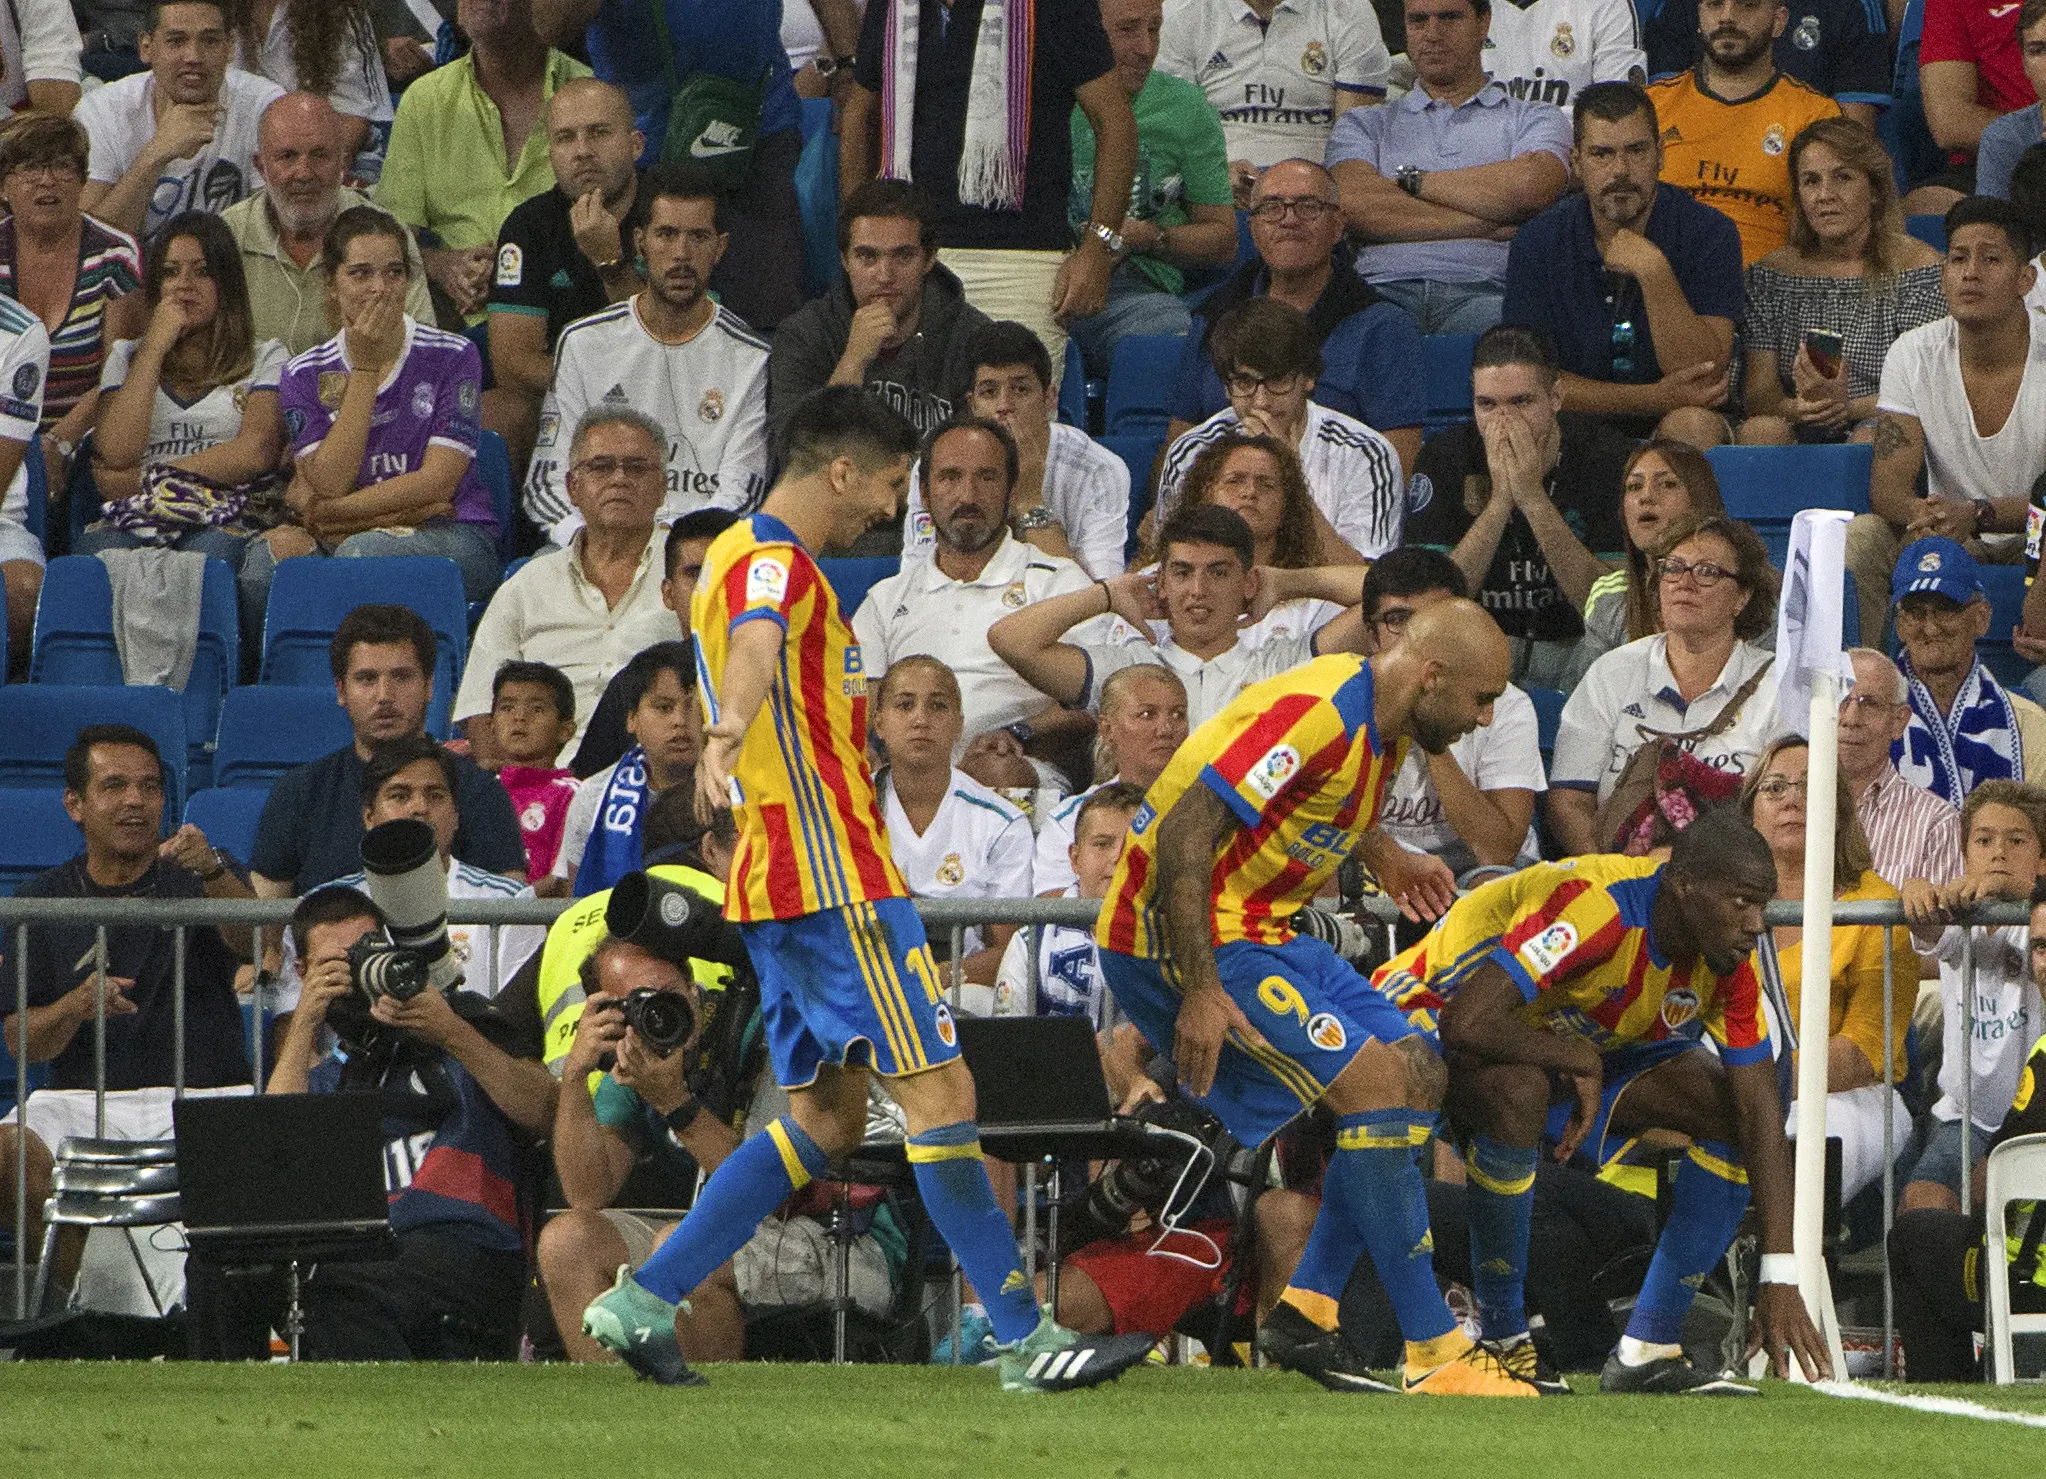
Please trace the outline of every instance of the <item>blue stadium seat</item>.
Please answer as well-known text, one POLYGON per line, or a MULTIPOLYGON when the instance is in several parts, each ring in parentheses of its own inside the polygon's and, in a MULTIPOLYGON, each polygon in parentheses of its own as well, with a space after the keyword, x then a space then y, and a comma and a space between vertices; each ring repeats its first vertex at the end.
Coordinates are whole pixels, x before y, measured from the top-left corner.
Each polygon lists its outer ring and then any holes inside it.
POLYGON ((141 730, 154 738, 165 763, 166 827, 182 812, 187 750, 182 697, 168 688, 152 686, 76 686, 37 683, 12 685, 0 690, 0 734, 6 737, 0 748, 0 787, 61 787, 64 755, 80 729, 90 724, 121 723, 141 730))
POLYGON ((1539 687, 1527 687, 1524 691, 1534 706, 1538 724, 1538 744, 1545 766, 1552 755, 1563 709, 1567 696, 1562 690, 1539 687))
POLYGON ((268 787, 211 788, 196 791, 185 806, 184 821, 198 827, 212 845, 225 851, 244 864, 248 863, 261 813, 269 795, 268 787))
POLYGON ((1937 214, 1919 214, 1906 217, 1906 229, 1909 234, 1942 253, 1946 250, 1946 236, 1945 217, 1937 214))
POLYGON ((1104 428, 1109 434, 1130 434, 1148 431, 1164 432, 1169 420, 1165 403, 1176 379, 1185 344, 1184 335, 1130 335, 1117 342, 1107 383, 1104 428))
POLYGON ((858 557, 830 558, 819 559, 819 566, 838 598, 842 613, 849 622, 874 583, 898 573, 900 561, 892 557, 858 557))
POLYGON ((1751 524, 1766 537, 1774 530, 1787 531, 1798 510, 1809 508, 1842 509, 1854 514, 1868 512, 1872 448, 1865 444, 1773 447, 1716 446, 1705 454, 1713 467, 1728 515, 1751 524))
POLYGON ((336 701, 333 689, 290 685, 251 685, 230 690, 222 707, 217 742, 213 757, 212 776, 214 788, 256 789, 266 794, 271 784, 288 769, 332 752, 351 742, 352 734, 346 714, 336 701))
POLYGON ((513 546, 514 492, 508 446, 501 434, 487 429, 480 432, 476 462, 478 472, 491 494, 493 512, 498 524, 497 548, 500 565, 511 558, 513 546))
POLYGON ((280 563, 269 596, 265 619, 262 683, 332 688, 328 643, 341 620, 359 604, 405 604, 424 618, 435 633, 439 647, 426 727, 435 737, 446 738, 455 690, 467 649, 467 606, 459 570, 452 560, 431 556, 391 556, 350 559, 301 558, 280 563))
POLYGON ((1979 657, 2005 686, 2018 686, 2031 671, 2034 665, 2014 651, 2011 636, 2013 629, 2022 623, 2025 588, 2023 566, 1983 564, 1979 567, 1984 588, 1992 607, 1989 631, 1977 647, 1979 657))
POLYGON ((1088 390, 1083 356, 1077 341, 1068 337, 1057 404, 1057 420, 1082 430, 1088 430, 1088 390))
POLYGON ((1422 362, 1424 401, 1424 429, 1430 435, 1449 426, 1472 420, 1471 368, 1477 336, 1468 334, 1424 336, 1422 362))
MULTIPOLYGON (((48 563, 37 608, 30 669, 31 682, 76 685, 119 685, 125 682, 113 629, 112 591, 105 564, 94 556, 59 556, 48 563)), ((240 639, 235 574, 225 562, 208 556, 204 567, 199 624, 190 673, 183 693, 187 737, 191 747, 187 760, 188 777, 194 785, 204 785, 210 772, 210 737, 216 729, 222 698, 239 677, 240 639)))
POLYGON ((832 103, 828 97, 800 101, 802 149, 796 168, 794 182, 802 223, 806 299, 821 296, 835 283, 841 270, 837 241, 839 213, 838 139, 832 128, 832 103))
MULTIPOLYGON (((12 895, 18 885, 27 878, 76 856, 83 849, 83 835, 65 812, 60 784, 53 786, 28 787, 15 784, 0 788, 0 894, 12 895)), ((12 967, 16 946, 10 930, 0 949, 12 967)), ((12 1011, 13 984, 11 969, 0 997, 12 1011)), ((6 1088, 11 1094, 13 1064, 9 1061, 6 1088)), ((0 1046, 0 1058, 6 1057, 4 1046, 0 1046)))
POLYGON ((1130 471, 1130 488, 1126 545, 1126 554, 1133 556, 1139 523, 1149 510, 1152 499, 1152 470, 1163 441, 1162 431, 1152 432, 1105 435, 1097 439, 1102 446, 1119 457, 1130 471))

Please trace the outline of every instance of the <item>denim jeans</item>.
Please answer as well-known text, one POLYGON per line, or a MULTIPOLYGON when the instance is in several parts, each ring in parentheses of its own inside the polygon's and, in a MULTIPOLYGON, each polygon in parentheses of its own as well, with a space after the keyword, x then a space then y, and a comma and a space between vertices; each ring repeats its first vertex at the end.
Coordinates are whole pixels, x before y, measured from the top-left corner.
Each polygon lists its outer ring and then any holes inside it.
POLYGON ((1107 379, 1116 345, 1124 336, 1184 335, 1190 332, 1192 315, 1184 299, 1165 292, 1127 262, 1117 267, 1110 279, 1106 305, 1101 313, 1071 324, 1068 332, 1081 349, 1089 380, 1107 379))
MULTIPOLYGON (((402 531, 373 530, 347 537, 331 553, 338 558, 364 558, 395 555, 438 556, 452 559, 460 569, 468 602, 487 600, 499 580, 500 568, 494 537, 475 524, 449 523, 402 531)), ((277 562, 266 541, 252 540, 239 577, 245 621, 253 599, 257 620, 252 630, 260 639, 261 617, 277 562)))
POLYGON ((1499 322, 1503 308, 1503 287, 1487 283, 1446 283, 1423 280, 1403 280, 1372 283, 1373 288, 1383 297, 1399 305, 1413 317, 1424 335, 1481 333, 1499 322))

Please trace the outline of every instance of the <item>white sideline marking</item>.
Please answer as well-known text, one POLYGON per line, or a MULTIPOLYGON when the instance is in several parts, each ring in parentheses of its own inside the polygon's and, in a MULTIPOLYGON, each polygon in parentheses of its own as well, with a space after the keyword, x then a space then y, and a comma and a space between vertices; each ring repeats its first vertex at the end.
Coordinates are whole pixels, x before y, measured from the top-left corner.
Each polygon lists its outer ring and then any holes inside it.
POLYGON ((2046 1415, 2008 1411, 1961 1399, 1885 1392, 1847 1383, 1828 1381, 1814 1384, 1812 1390, 1831 1396, 1870 1401, 1934 1414, 1959 1416, 2036 1428, 2046 1429, 2046 1415))

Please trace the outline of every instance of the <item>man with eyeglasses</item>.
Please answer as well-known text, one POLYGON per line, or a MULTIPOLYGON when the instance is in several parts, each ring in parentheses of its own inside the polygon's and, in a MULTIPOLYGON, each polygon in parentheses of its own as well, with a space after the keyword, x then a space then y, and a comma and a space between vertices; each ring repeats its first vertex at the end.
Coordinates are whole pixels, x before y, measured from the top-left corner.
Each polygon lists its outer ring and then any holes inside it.
POLYGON ((1478 599, 1514 644, 1516 681, 1560 688, 1583 630, 1582 613, 1593 583, 1612 566, 1597 553, 1621 548, 1620 501, 1629 440, 1594 418, 1567 412, 1553 349, 1540 332, 1499 324, 1478 338, 1471 375, 1475 421, 1446 429, 1428 442, 1406 492, 1406 541, 1448 551, 1478 599))
POLYGON ((2046 778, 2046 710, 2004 687, 1977 655, 1977 645, 1988 633, 1992 613, 1974 556, 1953 539, 1932 536, 1915 541, 1900 555, 1890 589, 1910 712, 1908 723, 1893 752, 1900 775, 1959 806, 1979 783, 1990 780, 2039 781, 2046 778))
POLYGON ((1875 872, 1896 889, 1914 877, 1942 887, 1962 872, 1959 811, 1951 802, 1902 776, 1892 761, 1892 748, 1902 740, 1911 720, 1910 686, 1895 662, 1877 650, 1859 647, 1848 650, 1854 669, 1854 686, 1841 704, 1838 739, 1838 773, 1840 786, 1855 799, 1856 815, 1868 840, 1875 872))
POLYGON ((565 328, 557 344, 553 387, 542 407, 537 444, 524 495, 526 510, 558 546, 567 544, 582 524, 570 500, 559 439, 597 405, 629 405, 665 430, 663 520, 708 505, 745 509, 761 496, 766 469, 767 343, 709 294, 708 283, 729 242, 720 221, 719 185, 703 166, 688 162, 654 166, 641 181, 645 215, 631 235, 645 267, 645 290, 565 328))
POLYGON ((1413 318, 1356 275, 1354 254, 1344 241, 1345 225, 1335 179, 1324 166, 1310 160, 1288 158, 1263 170, 1250 194, 1249 229, 1257 254, 1198 304, 1168 406, 1168 443, 1231 403, 1210 355, 1213 329, 1230 310, 1255 297, 1268 297, 1305 315, 1320 345, 1321 365, 1314 389, 1319 405, 1370 426, 1394 445, 1404 468, 1411 468, 1422 447, 1422 378, 1413 372, 1421 356, 1420 334, 1413 318))
POLYGON ((1729 219, 1659 179, 1664 152, 1654 103, 1642 87, 1614 81, 1585 88, 1574 102, 1574 171, 1583 191, 1566 197, 1521 228, 1509 250, 1502 322, 1541 329, 1556 345, 1564 409, 1598 415, 1627 437, 1669 436, 1703 449, 1728 440, 1726 420, 1718 409, 1727 399, 1734 327, 1746 308, 1739 232, 1729 219))
POLYGON ((1404 98, 1383 108, 1346 114, 1332 131, 1324 160, 1337 178, 1349 227, 1365 244, 1358 253, 1358 270, 1378 291, 1412 313, 1424 334, 1477 333, 1499 321, 1508 261, 1507 245, 1520 226, 1554 203, 1569 183, 1568 124, 1559 109, 1546 102, 1515 96, 1486 72, 1484 49, 1491 21, 1491 0, 1405 0, 1406 40, 1417 84, 1404 98))
POLYGON ((960 279, 938 261, 937 219, 929 197, 908 181, 875 179, 855 190, 840 209, 839 240, 843 277, 780 324, 767 362, 770 432, 775 434, 802 397, 826 385, 858 385, 909 421, 921 435, 948 420, 960 404, 973 369, 967 359, 970 343, 990 319, 966 301, 960 279))
MULTIPOLYGON (((586 724, 611 678, 642 648, 678 637, 676 613, 663 602, 663 532, 654 521, 664 495, 662 469, 665 432, 649 418, 625 406, 599 406, 581 418, 570 444, 567 488, 583 523, 566 548, 532 560, 503 584, 492 598, 474 635, 452 715, 469 739, 473 759, 494 770, 493 680, 501 664, 513 660, 545 662, 563 671, 575 688, 577 718, 586 724)), ((563 756, 575 753, 572 739, 563 756)))

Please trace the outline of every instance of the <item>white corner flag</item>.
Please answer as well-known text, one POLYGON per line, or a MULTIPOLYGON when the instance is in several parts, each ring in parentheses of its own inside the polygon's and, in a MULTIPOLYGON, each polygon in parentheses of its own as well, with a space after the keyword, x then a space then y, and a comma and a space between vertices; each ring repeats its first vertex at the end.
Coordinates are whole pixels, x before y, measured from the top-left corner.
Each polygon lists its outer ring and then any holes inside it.
MULTIPOLYGON (((1838 722, 1841 699, 1852 685, 1853 669, 1843 649, 1845 531, 1851 515, 1843 511, 1806 509, 1795 515, 1780 600, 1777 638, 1778 724, 1780 732, 1805 734, 1808 752, 1802 952, 1806 961, 1831 961, 1836 815, 1838 722)), ((1831 983, 1828 970, 1802 972, 1796 1038, 1807 1047, 1798 1054, 1796 1086, 1794 1244, 1803 1301, 1829 1348, 1836 1378, 1845 1378, 1844 1354, 1823 1258, 1827 1075, 1831 983)))

